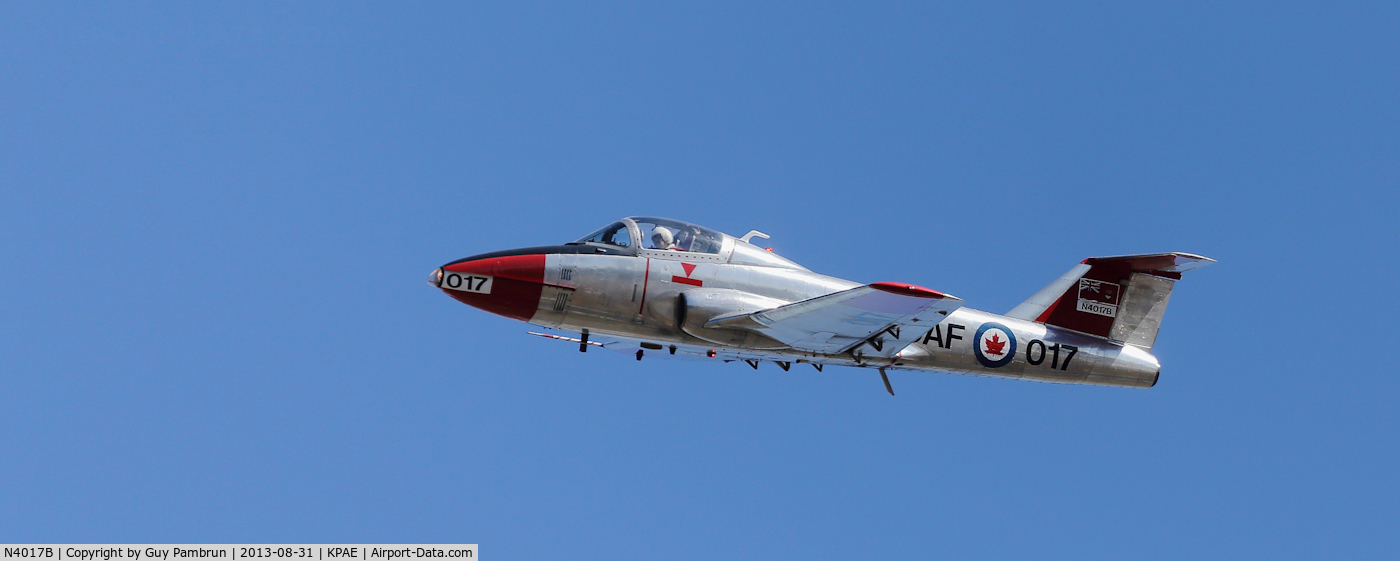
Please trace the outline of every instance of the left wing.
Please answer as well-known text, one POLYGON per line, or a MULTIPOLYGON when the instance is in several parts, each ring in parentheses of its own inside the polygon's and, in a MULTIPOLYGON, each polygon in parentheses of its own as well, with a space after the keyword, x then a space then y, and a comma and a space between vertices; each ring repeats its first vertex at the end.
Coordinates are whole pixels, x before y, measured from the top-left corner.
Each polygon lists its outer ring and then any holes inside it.
POLYGON ((758 312, 712 319, 704 324, 704 328, 744 329, 758 332, 798 350, 827 354, 838 354, 852 350, 862 344, 869 343, 873 352, 862 352, 863 356, 892 356, 964 303, 961 299, 926 288, 902 283, 874 283, 758 312))

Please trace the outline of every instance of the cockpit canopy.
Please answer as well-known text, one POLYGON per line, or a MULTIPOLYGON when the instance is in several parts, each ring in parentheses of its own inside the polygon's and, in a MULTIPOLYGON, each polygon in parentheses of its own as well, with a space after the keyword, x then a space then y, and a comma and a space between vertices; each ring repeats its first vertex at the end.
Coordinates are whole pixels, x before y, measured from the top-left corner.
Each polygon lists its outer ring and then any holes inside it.
POLYGON ((684 259, 687 255, 705 260, 747 265, 788 268, 806 270, 801 266, 773 253, 717 231, 687 222, 663 218, 638 216, 626 218, 596 231, 575 242, 597 244, 646 251, 649 256, 657 258, 673 257, 684 259))
POLYGON ((695 224, 663 218, 649 217, 633 217, 614 223, 579 240, 579 243, 598 243, 622 247, 637 247, 648 250, 677 251, 710 254, 719 254, 723 248, 725 234, 695 224), (629 223, 636 228, 629 231, 629 223))

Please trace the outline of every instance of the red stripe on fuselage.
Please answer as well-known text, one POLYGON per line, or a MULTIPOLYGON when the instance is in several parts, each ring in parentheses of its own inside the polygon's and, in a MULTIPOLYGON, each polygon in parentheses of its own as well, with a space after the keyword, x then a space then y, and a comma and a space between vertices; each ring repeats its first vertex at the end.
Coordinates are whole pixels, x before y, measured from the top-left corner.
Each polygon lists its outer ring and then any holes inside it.
POLYGON ((649 271, 650 259, 646 258, 645 265, 644 278, 641 299, 639 306, 638 314, 641 314, 644 308, 647 289, 648 284, 649 286, 649 271))

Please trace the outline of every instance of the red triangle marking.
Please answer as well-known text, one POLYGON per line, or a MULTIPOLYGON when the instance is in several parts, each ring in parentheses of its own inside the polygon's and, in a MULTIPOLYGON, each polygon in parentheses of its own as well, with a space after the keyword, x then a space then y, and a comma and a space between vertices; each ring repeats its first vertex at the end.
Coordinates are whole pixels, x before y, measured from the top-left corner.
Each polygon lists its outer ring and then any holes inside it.
POLYGON ((689 277, 693 271, 696 266, 695 264, 687 263, 681 263, 681 265, 684 269, 687 277, 689 277))

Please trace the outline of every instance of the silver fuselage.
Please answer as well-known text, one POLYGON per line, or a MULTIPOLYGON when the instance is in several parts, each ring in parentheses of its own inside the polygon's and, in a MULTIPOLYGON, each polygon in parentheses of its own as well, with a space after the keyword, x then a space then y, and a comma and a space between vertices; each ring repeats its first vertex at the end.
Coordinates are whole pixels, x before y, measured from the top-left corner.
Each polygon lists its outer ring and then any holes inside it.
POLYGON ((509 257, 486 256, 457 262, 479 267, 483 275, 496 274, 496 299, 509 297, 503 273, 529 281, 509 281, 527 289, 515 294, 516 307, 505 313, 484 304, 491 295, 464 295, 443 283, 462 281, 438 268, 436 285, 463 302, 540 326, 610 340, 611 349, 656 355, 720 361, 773 361, 786 368, 793 363, 958 373, 1064 383, 1144 387, 1155 385, 1161 367, 1155 357, 1144 349, 1061 328, 963 307, 952 312, 891 358, 866 359, 859 346, 838 354, 819 354, 751 340, 742 341, 708 333, 694 317, 710 298, 723 312, 752 312, 805 300, 857 287, 863 283, 818 274, 747 242, 725 235, 719 252, 707 253, 642 249, 639 243, 624 251, 576 243, 532 253, 524 249, 509 257), (974 334, 990 323, 1013 334, 1005 359, 992 366, 973 349, 974 334))

